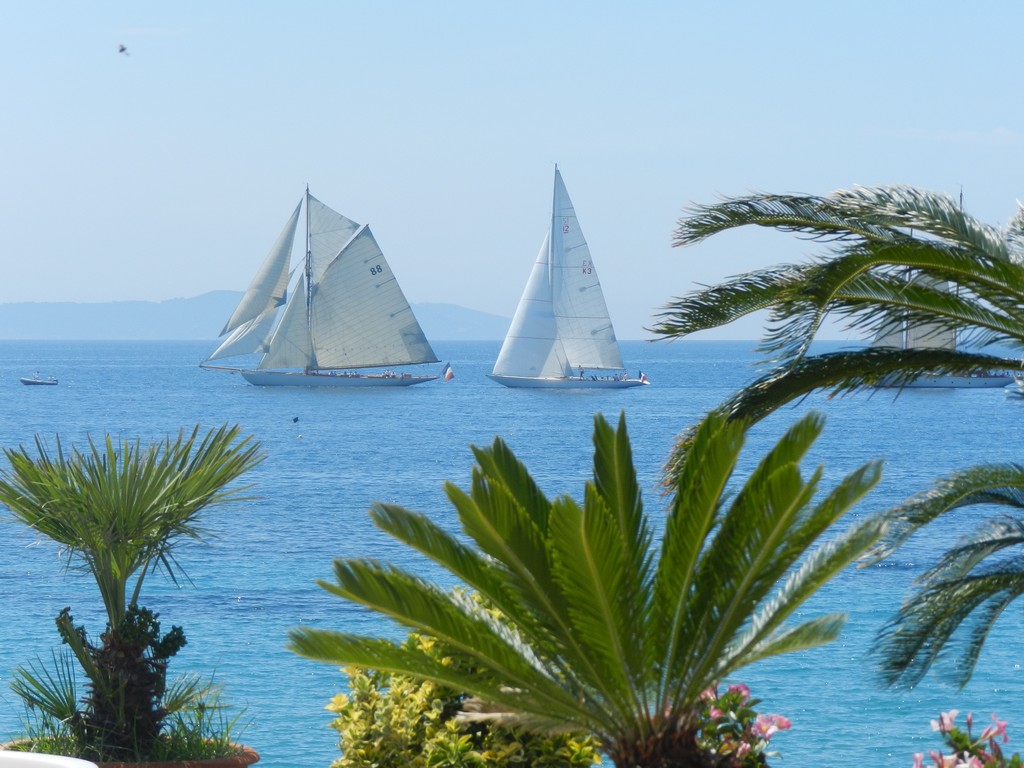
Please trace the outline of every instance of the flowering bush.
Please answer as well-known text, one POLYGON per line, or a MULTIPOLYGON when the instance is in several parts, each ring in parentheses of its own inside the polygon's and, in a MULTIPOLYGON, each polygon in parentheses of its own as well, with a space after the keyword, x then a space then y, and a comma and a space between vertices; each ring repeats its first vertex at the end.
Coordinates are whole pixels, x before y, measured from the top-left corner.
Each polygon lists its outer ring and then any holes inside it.
MULTIPOLYGON (((954 724, 958 710, 941 713, 938 721, 931 721, 932 730, 941 734, 950 754, 944 754, 940 751, 930 751, 929 755, 937 768, 1021 768, 1023 762, 1017 752, 1010 757, 1004 755, 1001 744, 1007 744, 1006 722, 998 720, 995 714, 991 714, 992 724, 986 726, 976 738, 973 734, 973 719, 970 713, 966 717, 966 731, 960 729, 954 724)), ((924 753, 916 753, 914 757, 914 768, 924 768, 924 753)))
POLYGON ((702 694, 698 737, 698 743, 714 764, 736 768, 761 768, 767 765, 767 758, 778 756, 778 751, 766 751, 773 734, 791 727, 790 721, 781 715, 757 713, 754 708, 761 700, 751 698, 749 688, 742 684, 733 684, 720 694, 716 688, 710 688, 702 694))

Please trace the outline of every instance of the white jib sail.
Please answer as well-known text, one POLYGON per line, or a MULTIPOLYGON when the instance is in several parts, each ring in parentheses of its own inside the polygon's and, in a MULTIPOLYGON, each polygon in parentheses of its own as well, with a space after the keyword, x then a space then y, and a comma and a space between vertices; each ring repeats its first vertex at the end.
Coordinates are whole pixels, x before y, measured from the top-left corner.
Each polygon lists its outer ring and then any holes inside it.
POLYGON ((306 295, 304 279, 300 274, 295 288, 273 336, 270 340, 268 350, 258 364, 259 369, 316 368, 311 342, 306 307, 306 295))
POLYGON ((291 253, 301 206, 301 200, 256 275, 220 334, 224 335, 284 304, 286 299, 291 253))
POLYGON ((533 378, 559 378, 567 375, 567 364, 557 337, 557 327, 552 305, 550 250, 550 231, 544 240, 493 369, 492 374, 533 378))
POLYGON ((551 245, 553 305, 559 336, 571 371, 577 369, 623 369, 623 363, 612 324, 592 257, 559 171, 556 168, 553 200, 551 245))
POLYGON ((277 312, 277 307, 268 310, 263 314, 236 328, 207 359, 212 360, 267 351, 267 342, 273 327, 277 312))
POLYGON ((336 369, 438 362, 436 357, 368 226, 364 225, 325 269, 312 297, 311 328, 317 368, 336 369))

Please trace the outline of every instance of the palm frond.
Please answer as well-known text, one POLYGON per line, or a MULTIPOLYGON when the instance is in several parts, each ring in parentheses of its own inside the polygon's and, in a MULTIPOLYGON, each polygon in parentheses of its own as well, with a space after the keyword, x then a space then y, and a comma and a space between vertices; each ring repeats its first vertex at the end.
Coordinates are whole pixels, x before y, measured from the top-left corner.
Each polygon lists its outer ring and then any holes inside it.
POLYGON ((752 313, 774 306, 779 299, 781 293, 795 282, 801 281, 804 269, 796 265, 786 265, 772 269, 751 272, 729 280, 721 284, 696 291, 667 303, 658 315, 660 322, 648 330, 668 338, 677 338, 697 332, 723 326, 752 313))
POLYGON ((684 665, 683 656, 692 653, 691 645, 685 642, 692 624, 691 597, 708 537, 719 521, 727 487, 743 447, 746 428, 739 420, 730 422, 719 414, 713 413, 699 423, 694 435, 692 450, 687 453, 676 478, 671 510, 666 523, 654 586, 653 612, 644 631, 650 636, 666 638, 664 645, 651 648, 660 655, 647 662, 660 671, 658 681, 658 699, 667 699, 669 688, 677 684, 676 671, 684 665))
POLYGON ((949 677, 963 688, 971 676, 983 643, 995 621, 1006 607, 1024 592, 1024 569, 1015 564, 1005 568, 949 580, 930 582, 917 591, 901 607, 897 615, 878 635, 873 649, 881 656, 881 678, 887 684, 904 683, 910 685, 918 683, 935 663, 944 657, 957 662, 949 677), (963 638, 959 654, 952 642, 960 627, 970 627, 970 631, 957 635, 963 638))
POLYGON ((41 662, 30 663, 27 667, 17 667, 14 671, 10 684, 12 691, 31 709, 37 709, 46 716, 58 722, 70 722, 77 712, 78 698, 74 656, 69 650, 51 651, 51 663, 49 667, 41 662))
POLYGON ((727 656, 731 663, 722 666, 721 675, 727 676, 737 669, 771 657, 819 647, 837 639, 846 623, 846 613, 833 613, 806 621, 792 628, 772 634, 757 644, 747 646, 741 645, 742 650, 738 649, 727 656))
POLYGON ((980 465, 956 472, 938 480, 933 487, 887 512, 888 530, 884 538, 868 554, 865 564, 873 564, 889 556, 919 529, 951 510, 979 504, 999 505, 1013 509, 1024 509, 1024 465, 1012 464, 980 465))
POLYGON ((998 231, 966 214, 958 203, 945 194, 925 191, 906 185, 879 187, 859 187, 833 192, 828 200, 847 215, 865 218, 880 226, 912 228, 939 238, 960 244, 991 257, 1005 260, 1008 256, 1004 241, 998 231))
POLYGON ((675 229, 673 245, 678 246, 692 245, 725 230, 751 225, 774 228, 781 231, 802 233, 816 239, 838 240, 857 237, 885 240, 894 236, 888 228, 849 216, 848 211, 837 208, 829 198, 797 195, 777 195, 761 194, 747 197, 727 199, 713 205, 689 207, 675 229))
POLYGON ((645 612, 645 595, 636 588, 636 579, 628 570, 631 563, 630 552, 624 547, 612 513, 596 494, 589 494, 585 511, 570 499, 557 503, 551 531, 555 566, 560 586, 566 597, 577 652, 573 652, 572 665, 592 669, 595 674, 590 684, 621 711, 632 711, 636 717, 648 710, 636 697, 643 691, 634 684, 643 671, 642 638, 635 630, 645 612))
POLYGON ((305 657, 334 664, 343 658, 346 666, 374 669, 393 674, 407 675, 417 679, 429 679, 517 711, 528 711, 537 716, 546 716, 548 727, 562 727, 577 720, 580 711, 577 703, 557 688, 518 688, 491 674, 484 674, 479 670, 468 671, 385 640, 367 638, 341 632, 300 627, 289 631, 290 649, 305 657))
MULTIPOLYGON (((749 423, 756 422, 788 404, 797 401, 818 390, 825 390, 832 397, 883 387, 897 394, 902 386, 922 376, 930 374, 950 374, 971 375, 981 370, 1012 369, 1020 363, 1012 359, 970 352, 950 351, 934 348, 899 350, 882 347, 869 347, 859 349, 804 357, 790 364, 777 367, 734 394, 714 410, 732 419, 741 419, 749 423)), ((692 445, 695 428, 690 428, 681 434, 665 465, 667 482, 671 483, 692 445)))

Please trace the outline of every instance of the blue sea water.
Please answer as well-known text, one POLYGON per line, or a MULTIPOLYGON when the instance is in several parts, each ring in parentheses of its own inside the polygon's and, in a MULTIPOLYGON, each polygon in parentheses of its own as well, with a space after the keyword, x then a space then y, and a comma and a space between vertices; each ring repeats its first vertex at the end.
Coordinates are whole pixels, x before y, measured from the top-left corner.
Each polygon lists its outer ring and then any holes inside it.
MULTIPOLYGON (((438 342, 435 350, 455 370, 455 379, 403 389, 334 391, 251 387, 236 377, 196 367, 212 345, 199 342, 0 342, 0 447, 31 446, 35 435, 80 443, 86 434, 153 440, 186 428, 236 423, 262 443, 267 459, 247 477, 256 500, 209 511, 205 523, 216 539, 184 546, 178 554, 192 581, 179 586, 151 577, 142 603, 160 612, 163 623, 184 625, 189 645, 172 661, 172 671, 215 674, 232 702, 245 707, 243 740, 261 753, 263 766, 325 767, 339 754, 325 705, 345 684, 340 670, 294 656, 285 648, 288 629, 300 625, 364 632, 393 631, 377 618, 326 593, 315 582, 331 578, 334 557, 366 556, 417 566, 417 562, 369 523, 367 509, 374 500, 394 502, 425 512, 445 526, 455 520, 442 483, 468 484, 473 461, 469 448, 503 436, 549 495, 580 492, 591 467, 590 437, 595 413, 626 416, 649 513, 657 520, 664 511, 660 471, 677 434, 755 375, 750 342, 626 342, 622 347, 632 373, 643 369, 653 386, 615 392, 508 390, 485 378, 498 351, 497 342, 438 342), (17 378, 37 371, 60 378, 58 387, 23 387, 17 378)), ((791 717, 793 728, 774 739, 785 766, 808 768, 839 760, 909 768, 913 753, 939 746, 928 724, 942 710, 972 711, 984 723, 992 711, 1010 720, 1011 748, 1024 732, 1021 605, 1006 613, 991 636, 972 682, 960 691, 933 674, 914 690, 881 688, 875 681, 871 641, 923 567, 990 510, 971 509, 931 527, 883 566, 845 572, 812 601, 800 618, 840 609, 850 620, 838 643, 764 663, 742 675, 765 709, 791 717)), ((919 391, 830 399, 817 395, 776 414, 750 432, 748 468, 799 415, 813 408, 827 414, 826 428, 807 465, 824 464, 826 488, 872 457, 886 460, 883 481, 853 514, 882 510, 925 488, 941 473, 983 462, 1019 460, 1024 401, 995 390, 919 391)), ((13 668, 48 656, 57 643, 52 619, 67 604, 77 620, 97 631, 104 621, 89 577, 63 569, 55 547, 4 518, 0 527, 0 738, 18 733, 23 714, 19 700, 7 688, 13 668)))

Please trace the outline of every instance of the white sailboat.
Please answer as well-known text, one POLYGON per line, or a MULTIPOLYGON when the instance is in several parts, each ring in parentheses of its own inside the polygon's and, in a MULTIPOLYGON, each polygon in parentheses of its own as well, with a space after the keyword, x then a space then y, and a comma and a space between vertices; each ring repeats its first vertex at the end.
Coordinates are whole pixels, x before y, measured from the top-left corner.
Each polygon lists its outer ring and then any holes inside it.
MULTIPOLYGON (((957 345, 957 335, 955 331, 948 328, 930 324, 913 324, 903 321, 881 329, 873 341, 873 346, 900 349, 919 349, 926 348, 955 350, 957 345)), ((971 375, 949 374, 924 374, 905 384, 890 382, 882 383, 882 387, 929 388, 997 388, 1006 386, 1013 381, 1013 377, 1004 373, 982 371, 971 375)))
POLYGON ((361 225, 336 212, 312 196, 308 189, 221 333, 226 338, 201 366, 238 374, 253 385, 270 386, 286 385, 328 387, 407 386, 437 379, 436 375, 398 373, 392 367, 438 362, 368 225, 361 225), (289 291, 291 253, 304 199, 306 214, 306 253, 295 286, 289 291), (247 356, 250 364, 233 366, 210 365, 215 360, 247 356), (376 373, 362 373, 367 368, 387 369, 376 373))
POLYGON ((619 348, 592 258, 561 176, 556 166, 550 230, 544 241, 490 377, 507 387, 552 388, 624 388, 646 385, 648 380, 642 373, 636 378, 629 378, 625 372, 619 348))

